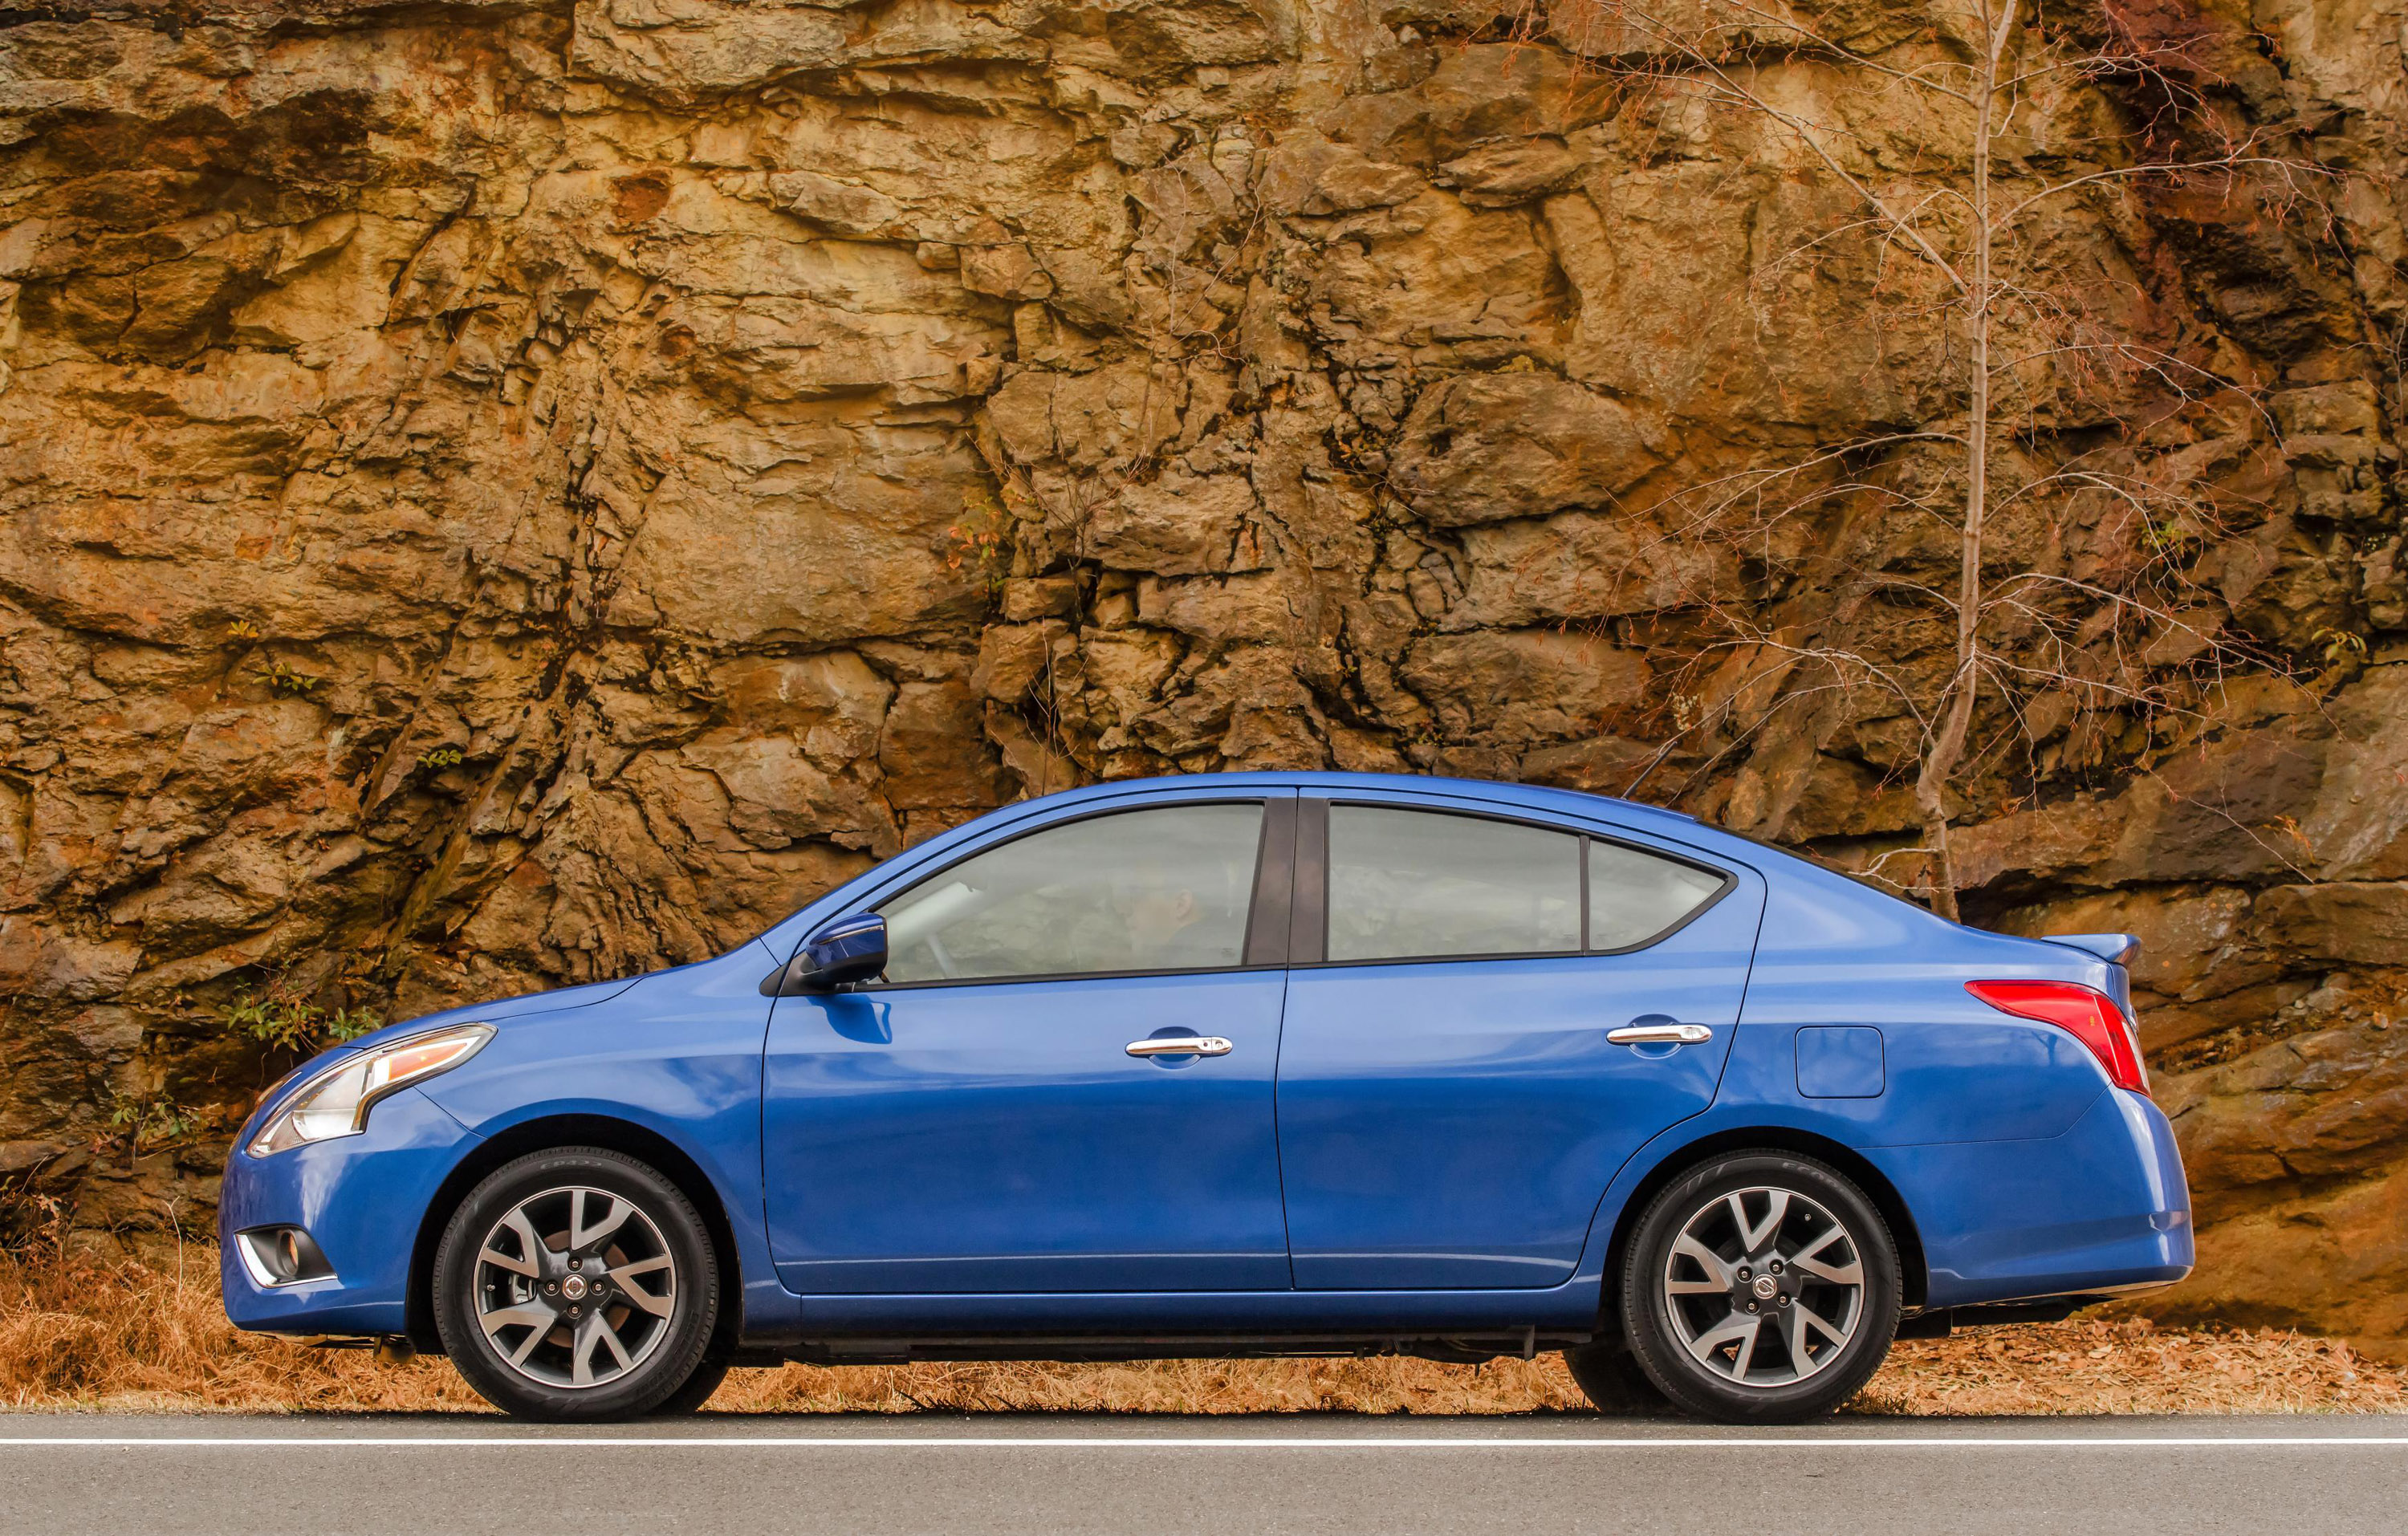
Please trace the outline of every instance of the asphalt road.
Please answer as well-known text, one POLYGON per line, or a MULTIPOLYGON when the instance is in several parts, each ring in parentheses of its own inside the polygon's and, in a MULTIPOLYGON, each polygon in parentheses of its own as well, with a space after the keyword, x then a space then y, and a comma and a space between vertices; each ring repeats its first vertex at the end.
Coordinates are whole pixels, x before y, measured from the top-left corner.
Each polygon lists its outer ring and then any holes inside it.
POLYGON ((312 1536, 429 1536, 461 1530, 590 1536, 611 1532, 935 1531, 1642 1531, 1756 1536, 1977 1531, 2398 1532, 2408 1507, 2408 1417, 1843 1422, 1757 1432, 1587 1416, 1450 1421, 1322 1416, 1205 1419, 1072 1415, 721 1417, 567 1431, 455 1417, 287 1418, 0 1416, 0 1531, 143 1533, 301 1531, 312 1536))

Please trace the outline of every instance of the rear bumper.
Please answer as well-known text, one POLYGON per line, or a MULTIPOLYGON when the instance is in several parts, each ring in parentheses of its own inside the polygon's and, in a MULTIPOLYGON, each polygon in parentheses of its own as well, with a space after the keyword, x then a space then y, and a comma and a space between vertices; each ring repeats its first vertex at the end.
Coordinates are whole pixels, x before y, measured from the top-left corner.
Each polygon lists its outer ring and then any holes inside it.
POLYGON ((238 1147, 229 1156, 220 1205, 221 1262, 225 1311, 236 1327, 262 1331, 341 1335, 405 1333, 410 1266, 423 1217, 445 1178, 479 1139, 413 1087, 379 1102, 365 1131, 254 1159, 238 1147), (334 1271, 330 1276, 286 1285, 264 1285, 242 1256, 236 1235, 254 1227, 300 1226, 313 1238, 334 1271))
POLYGON ((1916 1219, 1929 1273, 1927 1305, 1935 1309, 2069 1295, 2102 1295, 2151 1288, 2181 1280, 2191 1271, 2195 1256, 2188 1190, 2170 1125, 2155 1105, 2141 1095, 2111 1088, 2063 1135, 2046 1140, 1939 1144, 1868 1150, 1866 1154, 1892 1181, 1916 1219))

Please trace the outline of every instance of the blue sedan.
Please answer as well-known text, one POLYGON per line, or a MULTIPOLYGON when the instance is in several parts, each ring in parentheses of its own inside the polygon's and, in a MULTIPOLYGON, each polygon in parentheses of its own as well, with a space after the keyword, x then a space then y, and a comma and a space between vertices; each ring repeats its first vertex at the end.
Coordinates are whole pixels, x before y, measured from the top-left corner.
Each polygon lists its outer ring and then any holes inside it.
POLYGON ((888 860, 717 960, 397 1024, 306 1064, 267 1095, 230 1156, 221 1210, 226 1310, 241 1327, 442 1349, 483 1396, 526 1417, 594 1421, 695 1407, 734 1365, 1403 1354, 1460 1362, 1557 1349, 1601 1404, 1644 1399, 1726 1421, 1784 1422, 1829 1410, 1860 1387, 1898 1337, 2037 1315, 2184 1277, 2194 1260, 2186 1185, 2167 1122, 2150 1099, 2128 995, 2128 936, 2010 937, 1962 927, 1817 866, 1665 811, 1576 793, 1442 780, 1297 772, 1114 782, 1005 808, 888 860))

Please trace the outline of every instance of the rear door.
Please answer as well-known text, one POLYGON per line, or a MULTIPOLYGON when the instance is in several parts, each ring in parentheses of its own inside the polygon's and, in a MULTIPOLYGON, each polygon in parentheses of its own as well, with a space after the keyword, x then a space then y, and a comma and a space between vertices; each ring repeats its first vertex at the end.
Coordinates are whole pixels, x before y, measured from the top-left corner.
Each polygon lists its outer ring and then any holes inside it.
POLYGON ((1391 797, 1300 802, 1295 924, 1278 1088, 1279 1143, 1295 1282, 1304 1289, 1547 1287, 1570 1278, 1603 1188, 1640 1144, 1711 1103, 1738 1016, 1764 897, 1760 876, 1636 837, 1607 839, 1485 811, 1469 802, 1391 797), (1612 1043, 1612 1030, 1678 1024, 1705 1026, 1712 1033, 1698 1043, 1612 1043))

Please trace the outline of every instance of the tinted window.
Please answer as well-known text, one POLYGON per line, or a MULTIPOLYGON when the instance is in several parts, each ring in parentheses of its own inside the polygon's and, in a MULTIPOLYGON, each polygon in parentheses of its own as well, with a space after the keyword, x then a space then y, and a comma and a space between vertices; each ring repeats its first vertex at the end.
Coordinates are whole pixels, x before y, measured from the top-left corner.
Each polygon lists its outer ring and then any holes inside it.
POLYGON ((880 908, 889 926, 889 983, 1234 967, 1241 963, 1263 812, 1259 804, 1162 807, 1090 818, 1024 837, 964 860, 880 908))
POLYGON ((1483 818, 1336 804, 1329 811, 1327 957, 1335 961, 1425 956, 1572 952, 1580 949, 1580 840, 1568 834, 1483 818))
POLYGON ((1725 883, 1721 875, 1614 844, 1594 840, 1589 846, 1589 947, 1599 950, 1623 949, 1650 940, 1684 919, 1714 895, 1725 883))

